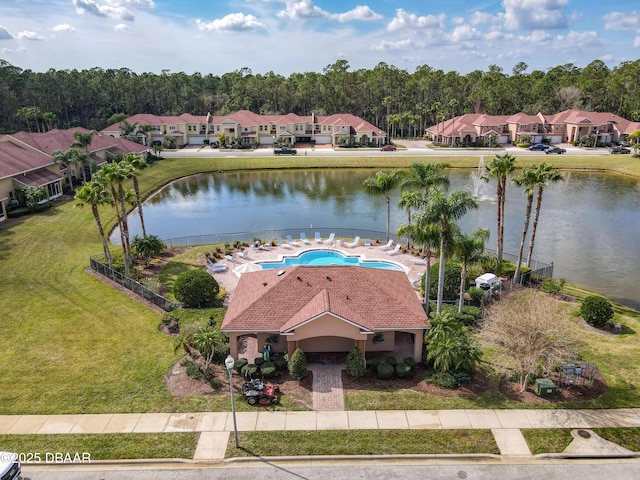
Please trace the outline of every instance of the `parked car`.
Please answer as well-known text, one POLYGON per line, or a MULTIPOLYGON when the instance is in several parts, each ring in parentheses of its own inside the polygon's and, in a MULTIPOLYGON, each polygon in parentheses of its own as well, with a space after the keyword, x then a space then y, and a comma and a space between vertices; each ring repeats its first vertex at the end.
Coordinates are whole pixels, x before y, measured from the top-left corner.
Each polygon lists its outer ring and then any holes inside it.
POLYGON ((610 152, 612 153, 610 154, 628 154, 630 153, 630 149, 622 146, 617 146, 612 148, 611 148, 610 152))
POLYGON ((618 144, 618 146, 625 147, 630 147, 630 143, 626 141, 619 141, 618 144))
POLYGON ((385 145, 379 149, 381 150, 379 151, 396 151, 396 147, 392 145, 385 145))
POLYGON ((545 149, 545 154, 561 154, 566 153, 566 149, 565 149, 558 147, 551 147, 546 150, 545 149))
POLYGON ((20 478, 21 472, 21 465, 17 454, 9 452, 0 452, 0 478, 3 480, 16 480, 20 478))
POLYGON ((529 150, 534 151, 539 151, 537 150, 543 151, 541 150, 546 150, 551 147, 550 146, 545 144, 534 144, 529 147, 529 150))
POLYGON ((277 155, 295 155, 297 154, 297 150, 292 148, 287 147, 283 147, 278 149, 274 149, 274 154, 277 155))

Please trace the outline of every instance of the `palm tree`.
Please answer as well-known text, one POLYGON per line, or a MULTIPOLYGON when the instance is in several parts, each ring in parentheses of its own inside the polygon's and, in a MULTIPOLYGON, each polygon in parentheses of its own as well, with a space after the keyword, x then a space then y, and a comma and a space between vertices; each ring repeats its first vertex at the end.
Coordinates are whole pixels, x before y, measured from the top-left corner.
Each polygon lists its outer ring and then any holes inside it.
POLYGON ((640 129, 638 129, 628 135, 627 139, 631 141, 632 143, 632 147, 636 155, 637 155, 640 149, 640 129))
POLYGON ((109 195, 104 185, 98 182, 90 182, 83 185, 76 193, 75 198, 77 202, 75 206, 83 207, 86 204, 91 205, 92 213, 94 217, 102 245, 105 259, 110 267, 112 264, 112 259, 105 236, 99 212, 98 206, 109 203, 109 195))
POLYGON ((523 169, 520 175, 512 179, 513 183, 520 187, 524 187, 524 194, 527 195, 527 201, 524 224, 518 256, 516 264, 516 269, 514 275, 514 279, 518 281, 520 274, 523 252, 529 225, 533 202, 535 188, 538 182, 538 178, 536 174, 536 167, 529 167, 523 169))
POLYGON ((386 235, 386 240, 389 241, 390 219, 390 192, 400 184, 404 174, 402 171, 393 171, 389 173, 378 172, 373 176, 366 179, 363 183, 363 187, 371 194, 384 194, 387 208, 386 235))
POLYGON ((406 236, 416 243, 422 245, 422 251, 426 266, 424 280, 424 304, 428 315, 430 279, 431 258, 433 253, 439 242, 439 229, 437 225, 431 224, 425 221, 425 217, 424 213, 418 213, 414 219, 416 220, 414 224, 404 224, 399 227, 397 234, 399 236, 406 236))
POLYGON ((433 325, 426 334, 425 339, 427 353, 426 358, 433 362, 433 368, 441 372, 456 371, 463 371, 470 374, 474 369, 477 362, 481 359, 482 353, 480 347, 469 335, 468 328, 463 325, 453 316, 445 314, 431 321, 433 325))
MULTIPOLYGON (((402 193, 398 204, 398 208, 405 208, 407 212, 408 220, 408 225, 411 226, 412 222, 411 213, 412 209, 416 209, 421 207, 424 203, 424 199, 421 192, 415 191, 406 191, 402 193)), ((407 234, 407 249, 410 249, 411 238, 407 234)), ((397 235, 401 236, 400 234, 397 235)))
MULTIPOLYGON (((92 142, 92 138, 96 131, 84 132, 79 131, 75 131, 73 134, 75 140, 70 147, 83 149, 86 156, 83 161, 88 162, 90 178, 93 176, 93 169, 92 164, 90 160, 90 156, 89 147, 92 142)), ((84 163, 83 164, 83 170, 84 168, 84 163)))
POLYGON ((460 190, 456 190, 447 195, 438 189, 434 189, 430 194, 425 213, 424 221, 429 224, 435 224, 439 227, 440 245, 439 274, 438 283, 437 306, 437 314, 441 314, 442 308, 445 266, 445 255, 446 247, 452 236, 451 224, 465 215, 470 209, 478 207, 478 203, 472 196, 470 192, 460 190))
POLYGON ((497 183, 496 192, 497 204, 497 253, 499 264, 501 264, 503 257, 504 223, 505 213, 506 185, 507 177, 516 169, 516 158, 507 153, 503 155, 496 155, 494 159, 486 166, 486 171, 483 179, 486 181, 492 177, 496 179, 497 183))
POLYGON ((462 267, 461 272, 461 277, 459 303, 458 312, 462 313, 463 309, 464 299, 465 285, 467 277, 467 269, 468 265, 480 259, 484 251, 485 241, 488 240, 490 233, 488 229, 478 228, 471 235, 467 235, 460 231, 457 232, 454 242, 454 256, 460 262, 462 267))
POLYGON ((71 165, 77 165, 77 157, 75 149, 69 149, 64 152, 60 150, 54 150, 52 153, 52 158, 55 163, 59 163, 65 167, 66 171, 67 179, 71 190, 73 190, 73 186, 71 174, 71 165))
POLYGON ((132 177, 139 216, 141 224, 142 234, 143 238, 147 237, 143 214, 142 201, 140 193, 139 184, 136 172, 142 170, 148 166, 147 162, 141 156, 130 154, 125 157, 124 161, 128 162, 133 169, 131 179, 132 177))
POLYGON ((435 186, 441 186, 445 188, 449 187, 449 177, 443 173, 444 169, 449 167, 449 164, 443 163, 433 163, 429 164, 413 163, 410 167, 409 175, 403 181, 401 186, 403 189, 408 188, 414 188, 423 189, 425 199, 428 198, 430 189, 435 186))
POLYGON ((536 208, 535 206, 534 218, 528 253, 527 263, 527 267, 530 267, 532 259, 532 255, 539 218, 544 187, 548 185, 551 182, 555 182, 563 180, 563 178, 559 171, 545 162, 544 162, 536 168, 536 175, 538 180, 537 185, 536 208))

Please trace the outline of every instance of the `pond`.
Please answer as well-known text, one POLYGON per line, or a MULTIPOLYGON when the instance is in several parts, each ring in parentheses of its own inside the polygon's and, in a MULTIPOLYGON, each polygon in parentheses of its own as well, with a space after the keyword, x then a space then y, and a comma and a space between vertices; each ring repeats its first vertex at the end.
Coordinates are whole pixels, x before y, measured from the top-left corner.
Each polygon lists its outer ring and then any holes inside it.
MULTIPOLYGON (((314 170, 246 171, 196 175, 171 183, 145 202, 144 213, 147 231, 164 239, 194 235, 285 229, 307 229, 312 235, 315 228, 345 228, 386 231, 386 208, 383 196, 371 196, 362 189, 362 182, 377 170, 359 169, 318 169, 314 170)), ((554 264, 554 276, 598 292, 626 305, 640 308, 640 209, 640 182, 626 177, 598 173, 563 172, 564 180, 545 189, 534 254, 535 259, 554 264)), ((521 190, 509 182, 507 190, 504 252, 517 254, 523 227, 526 199, 521 190)), ((483 186, 484 194, 479 208, 466 215, 459 223, 467 233, 478 227, 489 228, 493 234, 486 247, 495 250, 496 206, 491 199, 496 185, 490 182, 483 186)), ((475 189, 469 170, 452 170, 449 175, 452 189, 475 189)), ((395 191, 391 200, 391 233, 408 220, 405 212, 396 208, 400 192, 395 191)), ((130 236, 141 233, 139 219, 136 212, 130 215, 130 236)), ((116 230, 110 237, 115 244, 120 242, 116 230)))

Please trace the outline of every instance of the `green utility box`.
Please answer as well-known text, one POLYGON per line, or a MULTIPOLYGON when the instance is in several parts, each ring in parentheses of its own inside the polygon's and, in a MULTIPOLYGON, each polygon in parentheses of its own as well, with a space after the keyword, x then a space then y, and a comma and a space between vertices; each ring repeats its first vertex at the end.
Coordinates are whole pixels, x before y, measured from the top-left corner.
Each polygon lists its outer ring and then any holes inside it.
POLYGON ((554 395, 557 393, 557 386, 550 379, 546 378, 539 378, 535 380, 535 391, 538 396, 544 397, 554 395))

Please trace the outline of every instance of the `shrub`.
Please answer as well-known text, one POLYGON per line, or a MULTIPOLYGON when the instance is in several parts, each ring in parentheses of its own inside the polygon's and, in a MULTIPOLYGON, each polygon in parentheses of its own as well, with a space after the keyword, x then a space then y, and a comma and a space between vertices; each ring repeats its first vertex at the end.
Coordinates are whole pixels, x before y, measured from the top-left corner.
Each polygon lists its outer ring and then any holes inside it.
POLYGON ((240 358, 236 360, 234 364, 234 369, 240 374, 243 367, 248 364, 248 363, 247 359, 243 358, 240 358))
POLYGON ((361 377, 365 374, 366 366, 364 357, 361 352, 357 346, 351 350, 347 356, 346 361, 346 369, 347 373, 353 378, 357 378, 361 377))
POLYGON ((403 359, 403 363, 407 364, 407 365, 411 368, 415 367, 416 363, 413 357, 407 357, 403 359))
POLYGON ((614 313, 610 302, 604 297, 593 295, 585 298, 582 303, 580 309, 580 313, 582 316, 588 323, 597 328, 603 328, 608 321, 612 318, 614 313))
POLYGON ((404 363, 400 363, 395 366, 395 373, 398 378, 407 378, 411 373, 411 367, 405 363, 403 362, 404 363))
POLYGON ((287 362, 283 356, 276 356, 273 361, 275 365, 278 370, 282 370, 286 368, 287 366, 287 362))
POLYGON ((303 351, 298 347, 294 352, 289 362, 289 372, 292 377, 297 380, 301 380, 305 376, 307 372, 307 362, 306 357, 303 351))
POLYGON ((263 376, 267 378, 270 378, 276 375, 277 371, 277 369, 274 363, 275 362, 264 362, 260 367, 260 371, 263 376))
POLYGON ((485 291, 480 288, 476 287, 472 287, 466 292, 469 296, 471 301, 474 305, 478 305, 481 303, 483 295, 484 295, 485 291))
POLYGON ((219 291, 219 286, 217 282, 213 277, 203 270, 189 270, 180 274, 174 283, 173 290, 176 300, 183 303, 186 308, 200 308, 213 306, 217 295, 219 291))
POLYGON ((385 380, 390 380, 393 376, 395 371, 395 367, 384 361, 383 361, 378 364, 376 371, 376 375, 378 379, 385 380))
POLYGON ((551 294, 557 294, 561 292, 566 282, 564 279, 555 280, 551 277, 546 277, 540 285, 540 289, 545 292, 551 294))
MULTIPOLYGON (((464 306, 462 314, 458 313, 458 304, 446 304, 442 306, 442 316, 446 315, 457 320, 462 324, 468 326, 472 325, 481 317, 481 310, 479 307, 471 306, 464 306)), ((436 315, 435 310, 429 313, 429 318, 433 320, 436 319, 436 315)))
POLYGON ((384 361, 394 367, 398 364, 396 363, 398 363, 396 358, 393 356, 389 356, 384 359, 384 361))
POLYGON ((458 383, 457 379, 453 374, 449 372, 437 371, 432 374, 428 379, 426 379, 427 382, 437 386, 443 388, 453 389, 458 387, 458 383))
POLYGON ((382 361, 383 360, 379 357, 373 357, 369 362, 369 366, 374 374, 377 372, 377 368, 378 366, 382 361))
MULTIPOLYGON (((458 296, 460 283, 461 267, 458 263, 448 262, 445 265, 445 269, 443 295, 443 300, 457 300, 458 296)), ((436 263, 431 266, 430 273, 430 284, 429 297, 433 299, 437 298, 439 264, 436 263)))
POLYGON ((254 362, 256 365, 261 366, 265 361, 263 357, 256 357, 254 360, 254 362))
POLYGON ((256 377, 258 372, 258 366, 254 364, 248 364, 241 368, 241 374, 243 378, 247 379, 256 377))

